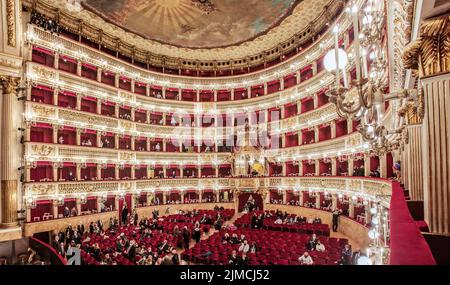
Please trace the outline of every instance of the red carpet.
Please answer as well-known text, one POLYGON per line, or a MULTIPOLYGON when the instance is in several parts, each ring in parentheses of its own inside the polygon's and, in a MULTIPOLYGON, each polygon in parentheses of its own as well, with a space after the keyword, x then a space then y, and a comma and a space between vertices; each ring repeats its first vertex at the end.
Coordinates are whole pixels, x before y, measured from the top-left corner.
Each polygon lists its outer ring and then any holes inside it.
POLYGON ((392 182, 392 193, 390 207, 390 249, 391 247, 390 262, 391 265, 437 265, 429 247, 427 243, 419 230, 408 209, 402 189, 398 182, 392 182))

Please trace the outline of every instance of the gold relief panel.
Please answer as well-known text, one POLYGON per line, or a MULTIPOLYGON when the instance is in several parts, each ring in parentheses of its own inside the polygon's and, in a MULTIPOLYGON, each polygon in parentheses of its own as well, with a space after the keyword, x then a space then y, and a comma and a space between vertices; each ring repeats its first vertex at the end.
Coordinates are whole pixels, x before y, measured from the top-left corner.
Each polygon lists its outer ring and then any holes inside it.
POLYGON ((363 181, 361 186, 363 190, 372 195, 391 195, 392 193, 392 187, 390 184, 383 182, 367 181, 363 181))
POLYGON ((127 191, 131 191, 135 189, 135 183, 131 181, 127 182, 121 182, 120 181, 118 190, 125 191, 125 192, 127 191))
POLYGON ((285 178, 284 181, 283 185, 284 184, 286 186, 294 186, 298 185, 298 181, 297 183, 298 180, 295 178, 285 178))
POLYGON ((218 182, 218 186, 220 186, 225 187, 230 185, 230 179, 219 179, 218 182))
POLYGON ((31 73, 35 75, 42 80, 43 79, 47 81, 53 81, 57 79, 58 78, 58 74, 56 70, 54 70, 35 64, 30 63, 28 66, 31 68, 31 73))
POLYGON ((361 136, 358 134, 353 136, 353 135, 347 138, 346 138, 345 142, 345 146, 348 147, 356 147, 361 145, 361 136))
POLYGON ((74 148, 66 147, 61 147, 60 145, 59 149, 59 153, 61 156, 70 157, 76 157, 74 158, 82 157, 88 159, 104 159, 115 160, 117 157, 117 152, 114 150, 108 150, 104 149, 100 152, 97 150, 92 149, 88 149, 85 147, 74 148))
POLYGON ((31 155, 48 156, 55 156, 56 154, 56 148, 52 146, 46 145, 32 145, 31 148, 31 155))
POLYGON ((129 160, 127 161, 135 160, 135 158, 136 158, 134 153, 132 152, 119 152, 119 160, 129 160))
POLYGON ((282 179, 280 178, 270 178, 269 181, 269 186, 271 187, 275 187, 282 186, 282 179))
POLYGON ((257 187, 257 183, 255 182, 258 180, 252 179, 241 179, 240 181, 239 179, 238 187, 244 188, 249 187, 247 188, 252 188, 257 187))
POLYGON ((48 196, 55 195, 56 193, 56 185, 52 184, 25 184, 26 194, 26 195, 33 196, 48 196))
POLYGON ((216 184, 216 183, 215 179, 203 179, 202 181, 201 179, 201 184, 204 186, 208 187, 215 186, 216 184))
POLYGON ((297 125, 298 117, 296 116, 294 117, 293 117, 280 121, 282 122, 281 126, 283 127, 281 128, 292 128, 296 126, 297 125))
POLYGON ((135 96, 131 93, 120 92, 119 95, 119 97, 124 99, 126 101, 131 102, 135 102, 135 96))
POLYGON ((362 188, 363 181, 358 179, 359 180, 353 179, 351 179, 346 181, 347 183, 347 187, 349 190, 360 191, 362 188))
POLYGON ((57 116, 56 115, 57 109, 54 108, 41 105, 40 105, 35 104, 31 105, 31 110, 33 113, 33 114, 38 116, 39 117, 43 117, 48 118, 57 116))
POLYGON ((115 182, 104 182, 100 183, 70 183, 59 184, 58 189, 58 193, 62 195, 67 195, 85 193, 111 192, 114 192, 118 190, 118 187, 119 183, 115 182))
POLYGON ((120 127, 126 130, 127 131, 133 131, 134 129, 134 124, 131 122, 123 121, 119 121, 119 127, 120 127))

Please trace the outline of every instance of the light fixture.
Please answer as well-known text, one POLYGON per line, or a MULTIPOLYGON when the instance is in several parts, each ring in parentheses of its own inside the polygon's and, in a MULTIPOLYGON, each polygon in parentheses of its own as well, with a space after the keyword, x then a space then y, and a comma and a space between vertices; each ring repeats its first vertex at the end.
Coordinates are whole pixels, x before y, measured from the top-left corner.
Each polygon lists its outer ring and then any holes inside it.
POLYGON ((386 69, 387 65, 384 48, 384 37, 385 20, 383 3, 368 2, 366 9, 359 9, 356 1, 352 1, 347 12, 351 14, 353 26, 354 40, 354 49, 350 62, 356 66, 356 79, 347 84, 346 66, 349 62, 346 52, 339 47, 339 26, 335 27, 333 31, 335 35, 335 48, 327 53, 324 59, 325 68, 336 75, 334 84, 326 94, 330 102, 336 105, 338 115, 343 118, 360 121, 359 131, 365 141, 371 144, 372 150, 378 154, 383 154, 396 148, 400 145, 401 137, 404 131, 404 125, 392 130, 387 128, 383 123, 385 102, 392 100, 396 100, 408 98, 417 98, 417 90, 402 90, 390 93, 386 92, 387 82, 386 69), (341 74, 345 85, 341 86, 341 74), (371 60, 370 64, 367 59, 368 54, 371 60))

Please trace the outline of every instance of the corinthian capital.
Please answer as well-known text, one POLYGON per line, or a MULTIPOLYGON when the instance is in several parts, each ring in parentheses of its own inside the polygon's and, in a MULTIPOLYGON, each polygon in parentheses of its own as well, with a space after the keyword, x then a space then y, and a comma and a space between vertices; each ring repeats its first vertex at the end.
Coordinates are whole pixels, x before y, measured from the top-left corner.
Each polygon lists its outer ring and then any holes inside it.
POLYGON ((435 75, 450 72, 450 14, 440 16, 426 20, 421 26, 420 36, 419 39, 411 43, 407 46, 403 55, 403 60, 405 68, 409 69, 418 70, 421 78, 435 75))
POLYGON ((0 84, 3 89, 3 93, 6 94, 16 93, 20 82, 20 78, 11 76, 0 75, 0 84))

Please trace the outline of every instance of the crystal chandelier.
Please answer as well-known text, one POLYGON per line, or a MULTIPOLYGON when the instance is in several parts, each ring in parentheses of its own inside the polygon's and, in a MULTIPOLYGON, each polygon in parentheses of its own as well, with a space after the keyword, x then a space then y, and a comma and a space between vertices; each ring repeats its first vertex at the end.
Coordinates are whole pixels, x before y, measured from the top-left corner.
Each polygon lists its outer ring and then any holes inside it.
POLYGON ((362 136, 364 141, 371 144, 373 151, 380 154, 396 149, 400 144, 402 135, 404 131, 404 125, 395 129, 388 129, 383 123, 385 116, 385 102, 393 100, 404 99, 413 97, 417 99, 417 90, 402 90, 390 93, 388 91, 387 62, 384 49, 385 44, 384 40, 385 22, 384 1, 370 0, 360 9, 354 0, 346 10, 352 17, 354 37, 353 52, 348 53, 339 47, 339 27, 335 26, 333 30, 335 43, 335 48, 329 51, 324 58, 324 65, 327 70, 335 75, 335 82, 326 93, 329 97, 329 101, 336 105, 337 112, 340 117, 361 122, 358 130, 362 136), (354 64, 356 68, 356 79, 349 82, 347 75, 347 67, 354 64), (341 85, 341 74, 343 83, 341 85))

